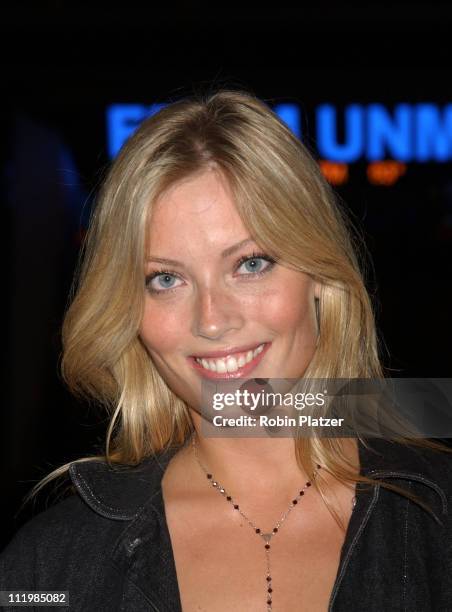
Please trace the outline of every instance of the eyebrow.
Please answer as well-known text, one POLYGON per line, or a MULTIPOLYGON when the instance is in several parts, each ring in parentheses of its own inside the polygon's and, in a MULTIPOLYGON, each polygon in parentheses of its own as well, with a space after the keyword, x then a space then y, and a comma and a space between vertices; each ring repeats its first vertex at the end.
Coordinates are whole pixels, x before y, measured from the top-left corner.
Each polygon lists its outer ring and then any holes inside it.
MULTIPOLYGON (((228 257, 234 253, 242 247, 249 243, 253 243, 255 241, 251 238, 247 238, 223 250, 221 254, 221 258, 224 259, 228 257)), ((146 262, 154 262, 172 266, 177 267, 183 268, 184 264, 175 260, 164 258, 155 257, 151 255, 146 258, 146 262)))

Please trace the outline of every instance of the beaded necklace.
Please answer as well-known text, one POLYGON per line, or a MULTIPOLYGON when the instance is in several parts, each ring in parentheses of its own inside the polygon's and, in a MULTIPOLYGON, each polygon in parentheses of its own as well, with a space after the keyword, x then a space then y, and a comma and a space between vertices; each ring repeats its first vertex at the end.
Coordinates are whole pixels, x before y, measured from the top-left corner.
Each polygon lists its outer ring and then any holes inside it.
MULTIPOLYGON (((193 435, 192 445, 195 457, 198 463, 213 487, 217 489, 222 496, 232 505, 234 510, 238 511, 258 536, 264 540, 264 548, 266 555, 267 566, 266 577, 266 598, 267 612, 272 612, 272 598, 273 590, 270 563, 270 552, 271 548, 270 541, 273 536, 278 532, 291 511, 298 503, 298 502, 305 493, 306 489, 312 485, 311 481, 307 481, 303 487, 299 491, 297 495, 291 502, 287 510, 273 528, 271 532, 265 533, 258 527, 244 514, 239 505, 218 481, 215 480, 213 476, 203 465, 200 461, 198 455, 195 435, 193 435)), ((314 474, 314 479, 318 472, 322 466, 316 465, 317 470, 314 474)))

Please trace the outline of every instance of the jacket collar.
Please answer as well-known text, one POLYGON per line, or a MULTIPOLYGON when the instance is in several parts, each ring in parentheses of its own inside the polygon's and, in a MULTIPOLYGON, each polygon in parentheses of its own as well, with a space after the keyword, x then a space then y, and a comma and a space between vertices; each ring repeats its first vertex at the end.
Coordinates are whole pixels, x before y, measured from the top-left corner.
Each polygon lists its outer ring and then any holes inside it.
POLYGON ((161 486, 161 481, 165 470, 171 458, 180 449, 177 447, 144 459, 138 466, 117 465, 110 467, 103 459, 78 462, 72 463, 69 469, 71 479, 79 494, 90 507, 99 514, 107 518, 123 521, 133 520, 139 514, 141 510, 156 494, 161 486))
MULTIPOLYGON (((71 463, 69 471, 72 481, 80 495, 89 506, 100 515, 114 520, 129 521, 137 517, 144 506, 160 492, 162 478, 169 461, 180 448, 174 447, 153 457, 146 458, 136 467, 121 465, 110 467, 103 459, 71 463)), ((443 514, 447 511, 447 501, 445 493, 438 483, 438 476, 435 470, 436 463, 430 451, 385 440, 376 438, 367 440, 368 448, 359 440, 359 451, 362 475, 380 479, 393 478, 400 478, 420 482, 436 491, 441 500, 443 514)))

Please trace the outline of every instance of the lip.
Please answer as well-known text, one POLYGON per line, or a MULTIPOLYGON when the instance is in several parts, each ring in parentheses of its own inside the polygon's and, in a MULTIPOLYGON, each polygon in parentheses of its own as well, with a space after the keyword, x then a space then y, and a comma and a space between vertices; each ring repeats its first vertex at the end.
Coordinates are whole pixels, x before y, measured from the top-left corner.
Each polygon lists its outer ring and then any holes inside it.
POLYGON ((247 352, 255 349, 262 344, 266 343, 261 342, 259 343, 250 344, 238 347, 229 347, 225 349, 221 350, 213 351, 200 354, 191 355, 190 357, 205 358, 226 358, 233 355, 234 353, 247 352))
POLYGON ((190 356, 187 358, 191 366, 203 377, 209 379, 232 379, 246 377, 260 362, 267 351, 271 347, 271 342, 262 342, 257 344, 249 345, 246 347, 240 347, 228 349, 225 351, 220 351, 205 353, 202 355, 190 356), (195 357, 207 358, 224 358, 233 355, 233 353, 242 352, 255 349, 262 344, 264 345, 263 351, 248 363, 234 372, 217 373, 204 368, 196 361, 195 357))

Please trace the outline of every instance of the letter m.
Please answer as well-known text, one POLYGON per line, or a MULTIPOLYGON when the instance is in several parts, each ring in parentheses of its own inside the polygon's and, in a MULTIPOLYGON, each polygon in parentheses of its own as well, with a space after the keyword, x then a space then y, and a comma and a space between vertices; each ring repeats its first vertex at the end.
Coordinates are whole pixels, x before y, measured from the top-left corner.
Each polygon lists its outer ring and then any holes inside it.
POLYGON ((441 112, 437 105, 431 104, 419 104, 416 108, 416 157, 418 162, 433 161, 444 161, 449 160, 452 156, 452 104, 446 105, 441 112))

